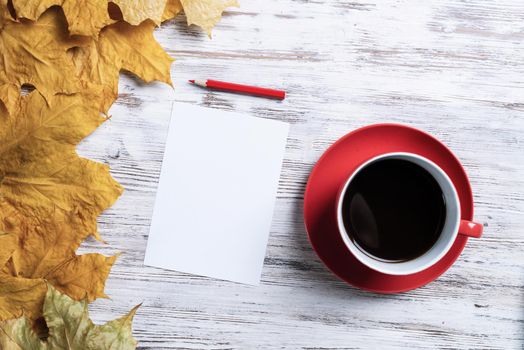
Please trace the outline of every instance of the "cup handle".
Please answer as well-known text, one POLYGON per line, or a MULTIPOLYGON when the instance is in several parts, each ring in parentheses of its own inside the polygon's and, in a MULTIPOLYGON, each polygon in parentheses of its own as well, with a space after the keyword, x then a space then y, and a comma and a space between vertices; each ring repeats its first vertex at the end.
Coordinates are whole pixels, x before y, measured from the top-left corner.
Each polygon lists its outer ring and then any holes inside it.
POLYGON ((459 228, 459 234, 475 238, 480 238, 482 234, 483 230, 483 225, 481 224, 470 221, 465 220, 461 220, 459 228))

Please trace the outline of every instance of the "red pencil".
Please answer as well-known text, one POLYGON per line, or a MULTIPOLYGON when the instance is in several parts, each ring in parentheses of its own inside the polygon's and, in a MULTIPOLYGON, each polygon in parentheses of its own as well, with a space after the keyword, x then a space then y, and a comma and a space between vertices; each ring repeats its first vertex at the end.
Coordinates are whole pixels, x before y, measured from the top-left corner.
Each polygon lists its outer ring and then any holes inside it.
POLYGON ((223 91, 230 92, 248 94, 256 96, 271 98, 282 100, 285 98, 285 91, 252 86, 230 83, 221 81, 211 80, 199 81, 201 80, 189 80, 189 82, 202 87, 207 88, 223 91))

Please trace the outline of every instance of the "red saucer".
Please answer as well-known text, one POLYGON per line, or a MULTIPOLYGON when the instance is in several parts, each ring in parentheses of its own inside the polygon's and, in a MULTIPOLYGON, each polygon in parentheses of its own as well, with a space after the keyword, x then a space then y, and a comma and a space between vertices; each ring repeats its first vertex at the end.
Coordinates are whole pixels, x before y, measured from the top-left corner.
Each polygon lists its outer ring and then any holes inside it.
POLYGON ((420 287, 436 279, 450 267, 460 255, 467 241, 467 237, 458 235, 450 251, 438 262, 425 270, 411 275, 397 276, 380 273, 365 266, 350 253, 339 235, 336 220, 336 198, 339 188, 354 170, 365 161, 381 154, 395 152, 410 152, 427 158, 441 167, 447 174, 455 185, 460 200, 462 219, 473 220, 473 199, 468 177, 460 162, 446 146, 429 134, 407 126, 395 124, 377 124, 358 129, 341 138, 324 153, 315 166, 309 178, 304 198, 304 219, 310 242, 318 255, 328 268, 340 278, 353 286, 366 290, 381 293, 399 293, 420 287))

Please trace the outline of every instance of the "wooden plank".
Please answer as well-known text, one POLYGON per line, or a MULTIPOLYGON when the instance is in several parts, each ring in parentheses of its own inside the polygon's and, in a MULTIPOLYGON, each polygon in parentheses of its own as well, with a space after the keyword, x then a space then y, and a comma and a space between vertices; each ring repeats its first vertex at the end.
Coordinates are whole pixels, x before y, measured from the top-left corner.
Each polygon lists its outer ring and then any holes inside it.
POLYGON ((523 286, 524 238, 524 96, 523 31, 524 2, 516 0, 492 1, 309 1, 243 1, 241 8, 230 11, 214 31, 213 41, 195 27, 186 28, 183 16, 157 29, 156 37, 176 60, 172 73, 175 90, 161 84, 145 85, 125 75, 120 84, 121 97, 112 110, 112 118, 78 148, 81 155, 110 164, 113 175, 127 190, 115 205, 100 217, 99 228, 108 245, 88 240, 81 251, 123 252, 111 274, 105 291, 113 300, 98 300, 90 306, 93 318, 98 322, 109 320, 143 301, 133 326, 141 349, 251 349, 464 348, 521 349, 524 342, 523 286), (308 245, 301 217, 303 192, 310 170, 323 151, 340 136, 360 126, 381 122, 400 122, 420 128, 443 140, 465 164, 475 193, 476 219, 485 224, 485 235, 481 240, 469 242, 462 256, 446 274, 428 286, 400 295, 382 296, 359 291, 337 280, 321 263, 308 245), (261 285, 252 287, 147 267, 142 264, 169 119, 173 99, 292 123, 261 285), (286 88, 289 97, 282 102, 204 91, 186 84, 186 79, 211 78, 286 88))

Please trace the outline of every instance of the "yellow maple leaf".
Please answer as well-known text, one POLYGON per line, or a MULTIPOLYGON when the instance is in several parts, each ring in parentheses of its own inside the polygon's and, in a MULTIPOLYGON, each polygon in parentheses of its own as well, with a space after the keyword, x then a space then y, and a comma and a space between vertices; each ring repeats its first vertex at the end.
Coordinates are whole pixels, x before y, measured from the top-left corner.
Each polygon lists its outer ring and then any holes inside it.
POLYGON ((69 31, 71 35, 83 35, 96 37, 101 29, 107 25, 114 22, 110 17, 108 11, 108 0, 87 0, 80 3, 75 0, 13 0, 13 5, 17 15, 20 18, 26 18, 32 20, 37 20, 49 8, 55 5, 61 6, 67 19, 69 31))
POLYGON ((179 0, 167 0, 163 15, 162 16, 162 21, 166 21, 174 18, 183 10, 182 5, 179 0))
POLYGON ((171 64, 174 60, 167 54, 154 38, 153 33, 156 24, 150 21, 144 21, 136 27, 124 22, 118 22, 103 29, 98 40, 92 40, 86 45, 76 47, 70 51, 78 76, 84 81, 89 81, 104 86, 104 98, 102 110, 106 111, 116 98, 118 93, 118 82, 120 69, 126 70, 135 74, 145 82, 150 82, 156 80, 171 84, 170 69, 171 64))
MULTIPOLYGON (((43 279, 27 279, 14 277, 0 271, 0 320, 8 319, 18 317, 24 312, 29 317, 36 317, 41 313, 41 309, 45 292, 45 283, 43 279)), ((15 234, 0 233, 0 266, 3 266, 10 257, 17 244, 17 238, 15 234)))
MULTIPOLYGON (((16 239, 10 249, 11 253, 8 267, 11 275, 29 278, 47 277, 53 271, 75 256, 75 252, 85 238, 96 231, 96 223, 92 218, 93 214, 87 215, 89 220, 84 220, 84 215, 80 216, 73 212, 68 212, 57 208, 53 209, 31 208, 19 203, 16 207, 5 202, 0 202, 0 209, 4 218, 0 224, 3 230, 10 232, 16 239)), ((0 255, 7 254, 5 247, 1 245, 0 255)))
POLYGON ((194 24, 204 29, 209 36, 211 36, 211 29, 220 21, 223 11, 228 7, 238 7, 239 5, 237 0, 180 0, 185 14, 186 14, 188 25, 194 24))
POLYGON ((74 253, 84 238, 96 231, 96 213, 92 214, 67 212, 57 208, 53 211, 46 209, 32 208, 32 215, 23 215, 28 208, 16 208, 5 203, 0 203, 0 210, 4 219, 0 224, 3 229, 13 233, 16 239, 10 246, 1 245, 3 236, 0 236, 0 259, 8 250, 12 252, 10 261, 4 271, 12 275, 27 278, 43 278, 65 293, 77 300, 87 297, 89 301, 102 297, 107 297, 104 291, 104 283, 117 256, 105 257, 99 254, 89 254, 78 256, 74 253))
POLYGON ((0 320, 4 320, 19 317, 23 314, 31 318, 35 318, 40 316, 46 290, 46 285, 44 279, 29 279, 11 276, 2 272, 0 274, 0 320))
POLYGON ((174 59, 169 56, 155 39, 153 33, 155 26, 151 21, 146 21, 137 26, 132 26, 123 22, 116 23, 104 29, 99 40, 101 49, 100 54, 110 60, 114 61, 123 69, 131 72, 135 74, 147 83, 151 82, 155 80, 171 84, 170 67, 174 59))
MULTIPOLYGON (((29 84, 34 86, 48 99, 57 92, 71 94, 77 92, 81 89, 78 79, 74 78, 74 66, 66 51, 79 43, 69 39, 63 17, 58 9, 52 9, 47 12, 36 22, 25 23, 10 21, 6 22, 0 32, 0 84, 10 89, 10 94, 14 91, 18 92, 22 85, 29 84)), ((14 105, 14 100, 5 101, 5 90, 0 96, 9 111, 14 105)))
POLYGON ((13 203, 21 203, 31 208, 59 208, 70 211, 88 207, 99 213, 111 205, 122 192, 122 188, 109 175, 108 166, 90 161, 77 156, 75 149, 76 144, 96 129, 106 119, 99 115, 97 104, 92 102, 98 98, 92 94, 53 95, 51 99, 51 104, 47 104, 41 94, 37 90, 21 98, 17 113, 0 115, 0 141, 0 199, 13 203))
POLYGON ((204 29, 209 36, 211 36, 211 29, 220 21, 223 11, 228 7, 238 7, 239 5, 237 0, 167 0, 162 19, 162 21, 170 20, 178 15, 183 10, 186 15, 188 25, 194 24, 204 29))
POLYGON ((138 25, 144 21, 149 19, 158 25, 161 21, 166 4, 166 0, 150 0, 146 1, 126 0, 110 0, 119 7, 122 13, 124 21, 133 25, 138 25))
POLYGON ((79 35, 90 36, 96 38, 101 29, 110 24, 116 21, 110 17, 108 9, 109 3, 113 3, 118 6, 122 14, 123 20, 132 25, 138 25, 148 19, 157 24, 161 22, 166 4, 166 0, 151 0, 147 1, 125 0, 89 0, 83 1, 81 5, 75 0, 13 0, 14 8, 18 17, 33 20, 37 20, 46 10, 55 5, 61 6, 67 20, 69 31, 71 35, 79 35))
MULTIPOLYGON (((16 234, 18 241, 9 262, 2 275, 12 284, 19 280, 43 281, 44 278, 75 299, 105 297, 103 287, 115 257, 107 258, 99 254, 75 255, 75 250, 83 239, 91 234, 96 235, 96 217, 111 205, 122 192, 121 186, 111 178, 107 165, 93 162, 78 156, 75 150, 76 144, 93 131, 105 120, 99 113, 96 94, 89 92, 67 95, 61 94, 51 95, 49 105, 39 91, 35 90, 26 96, 20 98, 13 113, 0 112, 0 206, 0 230, 16 234), (5 274, 13 275, 14 280, 5 274)), ((20 304, 28 314, 38 315, 38 303, 20 304)), ((7 249, 0 244, 0 257, 7 249)), ((0 297, 0 310, 6 307, 0 297)), ((40 289, 40 283, 25 281, 33 284, 40 289)), ((12 310, 2 315, 15 315, 12 310)), ((0 283, 0 294, 4 288, 0 283)))
MULTIPOLYGON (((125 0, 110 0, 118 6, 122 14, 122 19, 131 25, 138 25, 145 21, 150 20, 157 25, 162 21, 172 19, 183 9, 186 15, 188 25, 194 24, 203 28, 210 36, 212 29, 220 19, 223 11, 228 7, 239 7, 238 0, 153 0, 147 1, 125 0)), ((54 5, 58 5, 62 7, 69 26, 69 32, 73 35, 83 35, 96 37, 102 28, 115 21, 109 16, 108 5, 108 0, 86 0, 80 6, 76 0, 12 0, 18 17, 36 20, 49 8, 54 5)))
POLYGON ((107 257, 100 254, 93 253, 73 257, 65 262, 54 270, 48 273, 45 277, 46 280, 62 292, 77 300, 85 298, 90 301, 100 298, 108 298, 104 291, 105 282, 115 261, 118 256, 107 257))
POLYGON ((19 95, 19 89, 24 84, 34 85, 50 102, 50 96, 56 93, 65 93, 70 94, 78 91, 104 89, 99 95, 100 99, 100 110, 106 112, 117 97, 118 80, 120 69, 131 71, 146 82, 157 80, 171 84, 170 69, 172 60, 153 37, 155 24, 148 20, 135 27, 124 22, 118 22, 103 29, 98 38, 75 37, 71 39, 67 33, 67 25, 59 8, 52 8, 44 13, 36 23, 10 23, 0 30, 0 51, 5 54, 0 56, 0 99, 10 112, 19 95))

